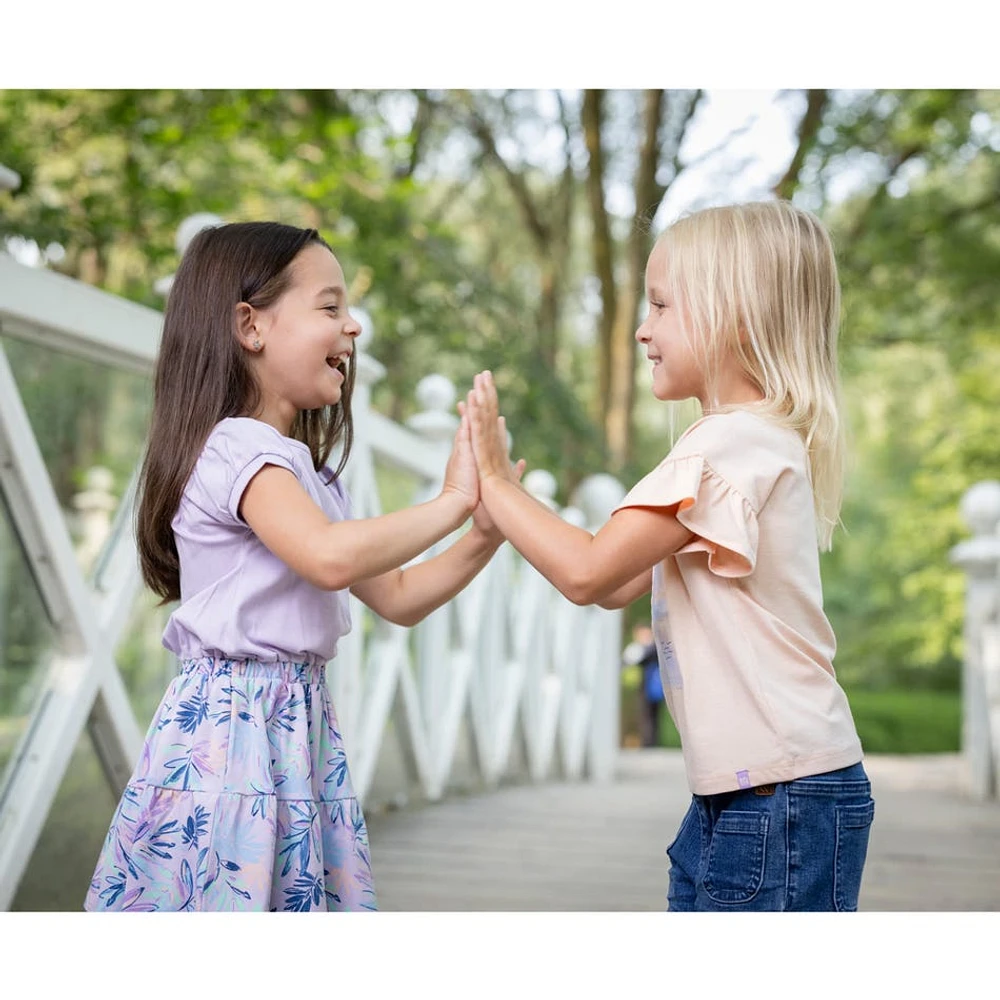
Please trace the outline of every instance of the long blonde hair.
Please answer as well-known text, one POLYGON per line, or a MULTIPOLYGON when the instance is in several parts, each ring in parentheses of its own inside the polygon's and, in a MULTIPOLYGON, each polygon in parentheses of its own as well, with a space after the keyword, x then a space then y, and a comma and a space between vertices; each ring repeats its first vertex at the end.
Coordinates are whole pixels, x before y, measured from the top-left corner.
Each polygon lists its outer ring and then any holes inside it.
POLYGON ((704 365, 710 399, 722 356, 733 351, 747 376, 759 387, 765 399, 747 407, 800 432, 808 453, 820 547, 829 549, 842 504, 845 448, 840 406, 837 344, 840 313, 840 289, 833 246, 827 230, 814 215, 782 200, 710 208, 687 215, 672 224, 659 238, 668 262, 666 282, 675 302, 683 302, 692 329, 686 330, 692 348, 704 365))

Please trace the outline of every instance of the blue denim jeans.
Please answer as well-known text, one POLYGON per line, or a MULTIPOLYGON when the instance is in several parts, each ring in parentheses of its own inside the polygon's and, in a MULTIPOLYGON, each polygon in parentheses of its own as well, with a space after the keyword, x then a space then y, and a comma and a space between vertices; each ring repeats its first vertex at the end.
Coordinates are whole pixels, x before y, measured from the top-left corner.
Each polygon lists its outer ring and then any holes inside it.
POLYGON ((787 782, 707 796, 695 795, 675 839, 666 852, 671 862, 668 907, 672 911, 856 911, 874 809, 869 780, 861 763, 837 770, 787 782))

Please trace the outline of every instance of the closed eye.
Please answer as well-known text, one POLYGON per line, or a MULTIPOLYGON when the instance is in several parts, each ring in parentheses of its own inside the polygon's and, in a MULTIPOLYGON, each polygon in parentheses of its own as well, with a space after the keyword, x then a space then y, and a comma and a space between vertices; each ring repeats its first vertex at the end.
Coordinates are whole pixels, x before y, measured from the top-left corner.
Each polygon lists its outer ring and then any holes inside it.
POLYGON ((328 305, 323 307, 323 309, 329 312, 333 315, 336 315, 339 311, 339 306, 335 304, 333 305, 328 305))

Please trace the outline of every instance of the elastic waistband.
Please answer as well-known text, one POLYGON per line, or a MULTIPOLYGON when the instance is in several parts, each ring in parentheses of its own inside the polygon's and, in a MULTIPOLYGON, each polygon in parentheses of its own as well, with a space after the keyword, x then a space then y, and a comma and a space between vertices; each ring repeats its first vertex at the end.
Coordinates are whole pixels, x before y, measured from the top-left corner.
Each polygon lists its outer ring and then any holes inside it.
POLYGON ((262 661, 251 659, 233 659, 210 656, 185 659, 181 661, 181 673, 207 673, 210 677, 229 676, 254 676, 294 683, 319 683, 325 681, 325 664, 289 661, 262 661))

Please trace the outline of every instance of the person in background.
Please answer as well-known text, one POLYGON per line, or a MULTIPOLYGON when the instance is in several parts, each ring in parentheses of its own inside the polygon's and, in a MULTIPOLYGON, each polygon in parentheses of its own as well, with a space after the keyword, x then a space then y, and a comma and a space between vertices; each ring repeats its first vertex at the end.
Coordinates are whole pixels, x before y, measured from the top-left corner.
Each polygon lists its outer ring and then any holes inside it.
POLYGON ((623 651, 623 662, 627 665, 641 667, 641 674, 638 692, 640 710, 641 745, 645 748, 659 746, 660 720, 661 711, 664 701, 664 694, 653 632, 650 624, 639 624, 634 627, 632 634, 633 641, 623 651))

